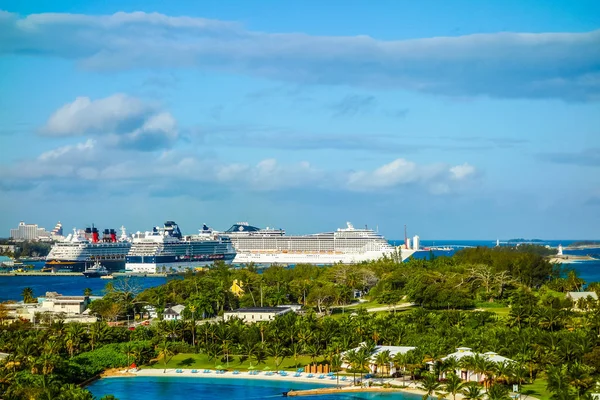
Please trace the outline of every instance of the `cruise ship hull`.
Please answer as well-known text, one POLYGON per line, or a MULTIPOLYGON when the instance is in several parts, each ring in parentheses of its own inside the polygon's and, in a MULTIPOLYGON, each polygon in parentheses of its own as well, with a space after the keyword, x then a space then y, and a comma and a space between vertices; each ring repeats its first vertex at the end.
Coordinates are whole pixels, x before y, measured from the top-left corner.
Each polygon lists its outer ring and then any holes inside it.
MULTIPOLYGON (((358 253, 322 253, 262 252, 250 252, 239 250, 232 264, 245 264, 252 263, 266 265, 275 264, 292 265, 301 264, 330 265, 338 263, 349 264, 355 264, 363 262, 378 260, 384 256, 392 257, 393 253, 384 253, 377 251, 358 253)), ((402 261, 404 261, 414 254, 415 250, 402 250, 401 255, 402 261)))
POLYGON ((126 272, 143 273, 178 272, 211 265, 218 261, 222 261, 226 264, 231 264, 235 256, 234 252, 233 254, 205 254, 191 257, 194 259, 189 259, 189 257, 163 256, 128 256, 125 266, 126 272))
MULTIPOLYGON (((89 260, 88 261, 82 260, 69 260, 51 259, 47 259, 44 268, 51 268, 53 272, 65 271, 68 272, 83 272, 86 268, 92 267, 95 261, 89 260)), ((125 258, 119 259, 97 259, 109 272, 117 272, 125 269, 125 258)))

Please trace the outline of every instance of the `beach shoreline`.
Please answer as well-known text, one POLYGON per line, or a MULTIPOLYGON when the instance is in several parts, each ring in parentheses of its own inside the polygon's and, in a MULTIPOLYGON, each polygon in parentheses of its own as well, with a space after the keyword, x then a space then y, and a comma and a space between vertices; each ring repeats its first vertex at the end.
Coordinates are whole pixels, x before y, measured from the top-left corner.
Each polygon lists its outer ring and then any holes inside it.
MULTIPOLYGON (((290 375, 284 376, 274 373, 271 375, 266 375, 263 371, 256 375, 250 375, 245 370, 235 375, 229 371, 222 374, 218 374, 213 370, 209 373, 204 373, 202 369, 195 373, 191 373, 192 369, 176 369, 168 368, 165 373, 162 369, 152 369, 148 368, 128 371, 121 368, 117 369, 106 370, 101 376, 101 378, 124 378, 147 377, 165 377, 169 378, 174 377, 193 378, 204 379, 202 378, 235 379, 310 383, 330 386, 330 392, 338 386, 340 393, 345 392, 398 392, 422 396, 426 392, 418 387, 416 382, 404 382, 400 380, 391 378, 373 379, 374 385, 370 387, 366 386, 362 387, 353 385, 352 377, 348 380, 342 381, 342 376, 346 376, 348 379, 348 375, 340 375, 339 385, 337 379, 331 379, 327 377, 324 379, 319 379, 317 374, 312 378, 308 378, 306 373, 302 373, 300 377, 295 377, 293 372, 287 371, 290 375), (384 388, 379 385, 384 383, 400 386, 406 384, 406 387, 384 388), (176 372, 179 370, 183 372, 176 372)), ((457 394, 455 399, 463 399, 462 394, 457 394)), ((315 388, 316 392, 321 389, 315 388)), ((308 390, 302 390, 304 393, 308 390)))

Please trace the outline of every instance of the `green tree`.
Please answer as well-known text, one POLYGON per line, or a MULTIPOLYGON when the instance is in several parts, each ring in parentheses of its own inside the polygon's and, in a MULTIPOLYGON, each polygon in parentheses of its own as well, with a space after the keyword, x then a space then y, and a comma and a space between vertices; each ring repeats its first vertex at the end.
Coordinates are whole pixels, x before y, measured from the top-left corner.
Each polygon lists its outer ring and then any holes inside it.
POLYGON ((22 290, 21 295, 23 298, 24 303, 33 303, 36 301, 34 297, 34 293, 32 288, 30 287, 26 287, 22 290))

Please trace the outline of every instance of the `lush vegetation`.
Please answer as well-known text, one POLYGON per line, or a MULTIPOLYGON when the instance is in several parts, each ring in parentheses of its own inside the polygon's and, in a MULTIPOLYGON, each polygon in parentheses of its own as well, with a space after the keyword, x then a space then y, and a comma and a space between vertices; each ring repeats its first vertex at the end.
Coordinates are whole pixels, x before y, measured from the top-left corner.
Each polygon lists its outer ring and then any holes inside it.
MULTIPOLYGON (((378 354, 378 371, 384 376, 390 374, 383 366, 393 362, 405 378, 420 379, 425 392, 466 393, 467 398, 479 398, 482 386, 461 383, 452 373, 458 365, 441 359, 459 347, 468 346, 478 353, 493 351, 511 359, 514 363, 493 365, 477 357, 463 359, 461 366, 486 376, 485 388, 490 398, 505 399, 511 383, 520 383, 526 392, 541 383, 557 399, 587 398, 600 373, 600 303, 590 298, 581 300, 576 311, 563 292, 583 288, 584 282, 575 274, 548 263, 541 254, 505 249, 478 248, 462 251, 451 258, 433 258, 402 263, 389 259, 354 266, 338 265, 326 268, 302 265, 292 269, 274 266, 259 273, 253 265, 238 271, 219 264, 207 271, 188 274, 182 278, 139 293, 133 281, 109 286, 105 299, 92 303, 92 310, 104 321, 124 320, 127 315, 141 319, 150 304, 160 313, 172 304, 184 304, 186 321, 157 322, 130 330, 100 322, 88 326, 48 321, 40 330, 23 321, 4 326, 0 329, 0 351, 11 354, 0 370, 0 396, 5 399, 38 398, 91 399, 90 395, 75 386, 107 368, 124 367, 132 363, 150 365, 156 368, 222 366, 241 368, 251 365, 276 369, 297 367, 310 363, 328 363, 337 371, 342 360, 348 363, 352 374, 364 374, 375 344, 415 346, 416 350, 389 360, 378 354), (239 320, 223 321, 220 317, 198 324, 199 320, 217 316, 228 310, 244 306, 270 306, 301 302, 307 311, 302 315, 288 313, 270 322, 246 324, 239 320), (341 307, 353 302, 355 292, 367 293, 373 303, 388 305, 410 302, 416 305, 409 311, 369 313, 362 307, 348 309, 341 307), (233 280, 240 283, 244 292, 236 296, 231 290, 233 280)), ((600 289, 600 285, 591 284, 587 288, 600 289)))
POLYGON ((21 241, 17 242, 10 240, 4 239, 0 239, 0 245, 16 245, 14 253, 7 250, 0 249, 0 255, 4 255, 17 258, 24 257, 45 257, 49 252, 53 244, 48 242, 32 241, 21 241))

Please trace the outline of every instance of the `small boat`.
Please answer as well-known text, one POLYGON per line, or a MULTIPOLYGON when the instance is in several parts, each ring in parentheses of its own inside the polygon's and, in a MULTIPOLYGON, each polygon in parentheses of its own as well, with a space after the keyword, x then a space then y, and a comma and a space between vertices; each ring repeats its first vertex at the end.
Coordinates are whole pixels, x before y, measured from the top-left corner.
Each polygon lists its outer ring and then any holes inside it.
POLYGON ((97 259, 93 266, 89 268, 86 268, 83 274, 85 277, 90 278, 101 277, 103 278, 110 275, 109 271, 102 265, 100 263, 97 259))

